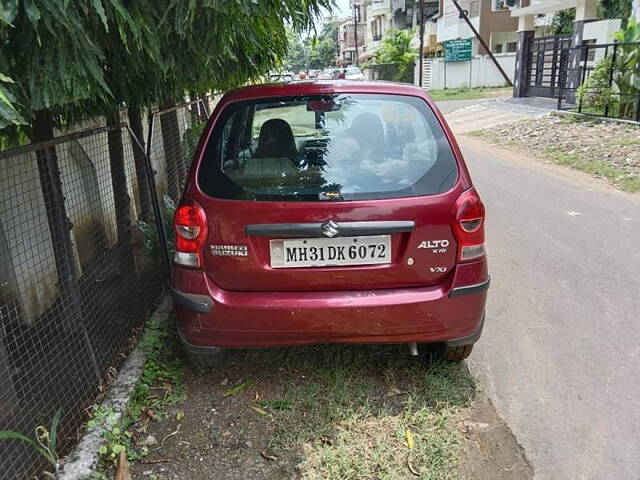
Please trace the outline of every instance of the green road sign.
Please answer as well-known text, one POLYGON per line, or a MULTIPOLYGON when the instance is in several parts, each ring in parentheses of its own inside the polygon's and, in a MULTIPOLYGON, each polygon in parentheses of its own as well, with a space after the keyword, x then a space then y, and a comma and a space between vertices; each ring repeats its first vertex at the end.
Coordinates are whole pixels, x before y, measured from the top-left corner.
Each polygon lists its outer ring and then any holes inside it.
POLYGON ((454 62, 467 61, 471 59, 472 49, 472 39, 469 38, 465 39, 449 40, 444 42, 445 50, 445 63, 454 62))

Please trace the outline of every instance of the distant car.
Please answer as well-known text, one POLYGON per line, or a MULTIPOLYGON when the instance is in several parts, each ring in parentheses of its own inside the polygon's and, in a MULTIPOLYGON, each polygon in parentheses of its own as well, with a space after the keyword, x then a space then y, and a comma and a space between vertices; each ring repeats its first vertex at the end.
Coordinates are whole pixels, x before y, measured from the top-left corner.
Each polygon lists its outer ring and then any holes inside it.
POLYGON ((284 72, 280 73, 271 73, 269 76, 269 82, 290 82, 294 80, 296 76, 293 72, 284 72))
POLYGON ((310 79, 314 79, 318 78, 318 76, 322 71, 323 70, 314 69, 310 69, 308 73, 310 79))
POLYGON ((359 67, 355 66, 351 66, 346 68, 346 72, 345 77, 348 80, 352 80, 363 81, 364 79, 364 75, 362 71, 359 67))
POLYGON ((317 77, 320 79, 337 79, 342 69, 334 68, 327 68, 322 71, 322 73, 317 77))
POLYGON ((227 349, 329 343, 405 343, 415 356, 420 344, 435 344, 446 360, 457 362, 468 356, 482 332, 489 279, 485 249, 485 209, 471 179, 458 145, 437 107, 420 87, 388 83, 343 81, 256 85, 228 91, 218 103, 204 131, 174 218, 175 254, 171 281, 179 335, 191 360, 198 365, 216 365, 227 349))

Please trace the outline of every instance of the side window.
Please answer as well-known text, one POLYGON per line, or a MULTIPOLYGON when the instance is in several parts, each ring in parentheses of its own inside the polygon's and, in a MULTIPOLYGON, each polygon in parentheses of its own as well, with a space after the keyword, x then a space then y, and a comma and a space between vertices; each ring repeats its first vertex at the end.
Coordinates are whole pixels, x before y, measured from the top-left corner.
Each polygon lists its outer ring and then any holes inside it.
POLYGON ((223 159, 222 164, 222 170, 225 171, 239 167, 238 162, 235 160, 233 152, 234 148, 233 142, 230 142, 233 126, 236 120, 236 112, 233 112, 230 117, 226 121, 221 135, 220 146, 221 158, 223 159))

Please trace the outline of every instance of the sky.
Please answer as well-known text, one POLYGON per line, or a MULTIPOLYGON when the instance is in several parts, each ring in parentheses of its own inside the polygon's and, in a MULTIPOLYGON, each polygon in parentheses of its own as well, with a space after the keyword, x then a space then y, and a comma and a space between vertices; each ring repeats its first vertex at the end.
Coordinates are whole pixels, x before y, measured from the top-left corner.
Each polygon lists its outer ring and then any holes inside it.
POLYGON ((333 14, 338 15, 344 17, 348 16, 351 14, 349 6, 349 0, 335 0, 336 6, 335 13, 333 14))
MULTIPOLYGON (((321 26, 328 17, 332 15, 339 17, 347 17, 351 15, 351 11, 349 7, 349 0, 334 0, 336 6, 331 12, 324 10, 322 14, 315 22, 316 28, 319 30, 321 26)), ((303 39, 310 35, 313 35, 313 32, 303 32, 301 35, 303 39)))

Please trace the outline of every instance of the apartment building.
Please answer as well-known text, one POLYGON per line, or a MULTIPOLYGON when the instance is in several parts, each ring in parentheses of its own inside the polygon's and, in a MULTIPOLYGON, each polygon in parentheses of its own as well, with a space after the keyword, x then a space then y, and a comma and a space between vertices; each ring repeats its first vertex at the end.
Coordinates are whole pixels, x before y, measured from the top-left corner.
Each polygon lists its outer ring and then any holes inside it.
MULTIPOLYGON (((338 62, 347 65, 356 64, 356 37, 355 24, 353 18, 349 18, 342 21, 338 28, 338 50, 339 54, 338 62)), ((360 22, 357 25, 357 50, 358 54, 361 52, 365 44, 365 25, 360 22)))
MULTIPOLYGON (((418 48, 419 0, 351 0, 352 12, 354 6, 360 11, 360 21, 364 29, 364 44, 360 52, 360 61, 366 61, 375 53, 386 33, 391 29, 410 29, 415 27, 414 45, 418 48)), ((504 53, 515 52, 517 47, 517 19, 511 16, 505 0, 459 0, 460 7, 468 12, 470 20, 495 53, 504 53)), ((443 42, 454 39, 471 38, 473 43, 473 55, 482 55, 486 53, 456 8, 451 0, 424 1, 425 30, 424 49, 426 54, 432 56, 440 54, 443 42)))
MULTIPOLYGON (((517 19, 511 17, 510 12, 504 0, 458 0, 461 8, 467 11, 469 19, 475 28, 490 46, 491 50, 496 53, 504 53, 515 52, 517 47, 517 19)), ((440 43, 450 40, 462 38, 472 38, 472 55, 483 55, 487 53, 464 20, 460 18, 459 12, 451 0, 440 0, 440 7, 437 22, 437 38, 440 43)))

